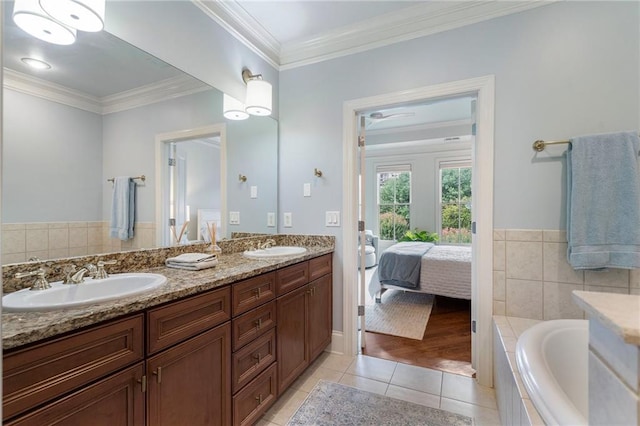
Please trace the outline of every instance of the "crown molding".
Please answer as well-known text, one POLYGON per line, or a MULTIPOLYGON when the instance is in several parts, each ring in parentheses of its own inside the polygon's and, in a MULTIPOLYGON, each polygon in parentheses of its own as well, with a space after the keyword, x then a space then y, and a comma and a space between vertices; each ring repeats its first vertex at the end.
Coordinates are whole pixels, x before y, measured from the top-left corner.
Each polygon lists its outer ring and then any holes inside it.
POLYGON ((217 1, 191 0, 193 4, 221 26, 228 32, 252 51, 276 69, 279 69, 280 61, 280 43, 254 18, 250 15, 235 1, 217 1))
POLYGON ((92 96, 79 91, 22 73, 7 68, 3 68, 3 85, 5 88, 58 103, 99 114, 103 112, 99 97, 92 96))
POLYGON ((401 9, 397 11, 366 20, 354 25, 328 32, 319 36, 284 44, 281 46, 280 70, 290 69, 369 50, 445 31, 550 4, 558 0, 534 0, 532 1, 473 1, 426 3, 401 9))
POLYGON ((213 89, 211 87, 190 76, 184 75, 180 75, 151 84, 139 87, 131 90, 100 98, 102 109, 102 114, 109 114, 139 107, 188 95, 213 89))
POLYGON ((35 77, 6 68, 3 68, 3 86, 8 89, 87 111, 101 115, 122 111, 212 89, 211 87, 189 76, 179 76, 163 80, 159 82, 109 96, 100 98, 35 77))

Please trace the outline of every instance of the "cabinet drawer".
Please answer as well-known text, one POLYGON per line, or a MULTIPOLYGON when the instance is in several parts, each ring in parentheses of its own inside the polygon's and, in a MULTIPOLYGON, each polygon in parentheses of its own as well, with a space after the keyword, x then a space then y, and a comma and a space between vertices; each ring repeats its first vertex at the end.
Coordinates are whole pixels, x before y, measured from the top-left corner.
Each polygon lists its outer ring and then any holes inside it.
POLYGON ((240 391, 237 395, 233 397, 233 426, 253 425, 276 400, 277 391, 276 378, 276 364, 274 364, 262 373, 240 391))
POLYGON ((279 296, 296 289, 308 283, 309 281, 309 266, 308 262, 302 262, 276 271, 276 294, 279 296))
POLYGON ((230 293, 229 286, 193 297, 158 308, 149 310, 147 314, 148 327, 147 344, 148 353, 154 353, 220 324, 230 319, 230 293))
POLYGON ((4 356, 3 361, 3 418, 6 419, 106 375, 132 363, 142 360, 144 355, 143 324, 143 314, 115 321, 29 348, 15 351, 4 356))
POLYGON ((328 274, 332 272, 332 254, 328 254, 309 260, 309 281, 312 281, 324 275, 328 274))
POLYGON ((143 363, 141 362, 135 365, 79 390, 54 402, 4 424, 10 426, 74 425, 109 426, 119 425, 126 426, 145 426, 145 406, 144 395, 140 383, 144 373, 143 363))
POLYGON ((252 310, 232 320, 232 342, 233 350, 236 351, 257 337, 263 334, 276 325, 276 303, 275 300, 252 310))
POLYGON ((275 329, 272 330, 255 340, 240 350, 234 353, 232 357, 232 391, 235 393, 269 366, 273 362, 276 360, 276 344, 275 329))
POLYGON ((239 315, 275 298, 275 274, 272 272, 241 281, 232 285, 233 310, 233 316, 239 315))

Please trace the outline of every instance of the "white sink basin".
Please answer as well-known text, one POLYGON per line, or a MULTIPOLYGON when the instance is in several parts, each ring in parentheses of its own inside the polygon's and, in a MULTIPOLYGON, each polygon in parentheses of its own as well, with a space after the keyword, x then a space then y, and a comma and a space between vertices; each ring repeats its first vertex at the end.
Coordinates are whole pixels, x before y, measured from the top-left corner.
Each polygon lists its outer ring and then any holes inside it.
POLYGON ((80 306, 112 300, 153 290, 166 282, 167 278, 161 274, 143 273, 124 273, 122 274, 112 274, 108 278, 98 280, 90 278, 79 284, 62 284, 62 282, 53 282, 50 289, 33 291, 29 289, 25 289, 10 293, 2 297, 2 306, 4 311, 9 312, 42 311, 54 310, 80 306))
POLYGON ((244 251, 244 256, 250 258, 263 258, 280 257, 301 254, 307 252, 306 248, 302 247, 294 246, 276 246, 269 248, 250 251, 244 251))

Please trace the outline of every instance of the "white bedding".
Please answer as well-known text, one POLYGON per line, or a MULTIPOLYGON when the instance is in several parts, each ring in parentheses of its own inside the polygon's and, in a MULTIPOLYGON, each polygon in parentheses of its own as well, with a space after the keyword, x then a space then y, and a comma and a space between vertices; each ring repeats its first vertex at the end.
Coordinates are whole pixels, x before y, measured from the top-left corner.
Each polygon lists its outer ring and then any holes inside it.
POLYGON ((426 293, 470 300, 471 296, 471 246, 457 246, 435 245, 421 259, 420 281, 418 288, 413 289, 381 284, 376 270, 369 284, 369 294, 379 300, 379 293, 382 288, 426 293))

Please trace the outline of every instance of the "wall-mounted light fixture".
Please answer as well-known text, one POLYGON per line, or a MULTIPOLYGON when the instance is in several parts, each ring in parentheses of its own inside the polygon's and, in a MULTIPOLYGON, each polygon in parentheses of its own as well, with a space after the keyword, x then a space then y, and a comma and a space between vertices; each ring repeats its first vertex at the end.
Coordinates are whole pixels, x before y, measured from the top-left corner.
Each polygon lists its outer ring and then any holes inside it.
POLYGON ((232 120, 243 120, 249 118, 249 114, 245 110, 245 105, 241 102, 234 98, 226 94, 223 94, 223 114, 225 118, 232 120))
POLYGON ((104 27, 105 5, 105 0, 39 0, 40 5, 44 11, 52 17, 63 24, 81 31, 92 32, 102 31, 104 27))
POLYGON ((51 65, 48 63, 42 60, 35 58, 29 57, 20 58, 22 62, 27 65, 31 68, 39 70, 51 69, 51 65))
POLYGON ((322 177, 323 175, 322 171, 316 168, 314 168, 314 175, 317 177, 322 177))
POLYGON ((61 45, 69 45, 74 43, 76 39, 76 29, 66 25, 54 19, 50 16, 42 9, 38 0, 15 0, 12 18, 17 26, 29 34, 41 40, 51 43, 61 45))
POLYGON ((272 107, 272 88, 271 84, 263 80, 261 74, 253 75, 251 71, 245 68, 242 72, 242 77, 247 86, 245 105, 246 112, 252 115, 263 116, 271 115, 272 107))

